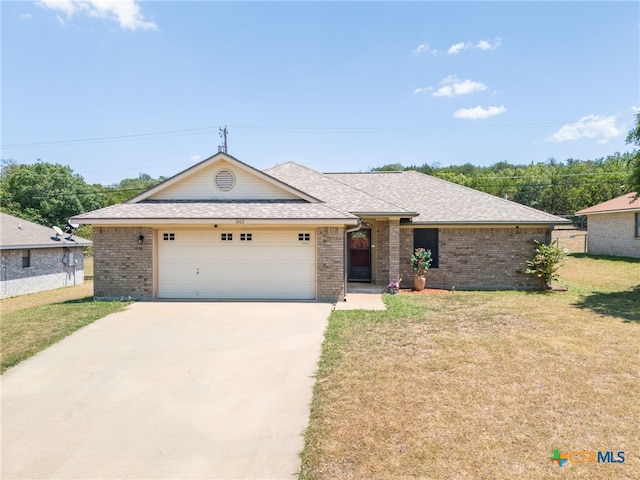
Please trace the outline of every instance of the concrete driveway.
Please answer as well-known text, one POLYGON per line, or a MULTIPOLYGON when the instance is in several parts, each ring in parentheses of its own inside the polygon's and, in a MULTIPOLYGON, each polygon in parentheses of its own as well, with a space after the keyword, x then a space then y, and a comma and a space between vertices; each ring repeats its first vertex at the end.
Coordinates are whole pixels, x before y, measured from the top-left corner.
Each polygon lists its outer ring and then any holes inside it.
POLYGON ((307 424, 315 370, 331 305, 316 303, 155 303, 134 303, 128 310, 101 319, 5 373, 1 380, 2 434, 1 477, 7 479, 292 479, 300 466, 299 454, 303 447, 303 432, 307 424))

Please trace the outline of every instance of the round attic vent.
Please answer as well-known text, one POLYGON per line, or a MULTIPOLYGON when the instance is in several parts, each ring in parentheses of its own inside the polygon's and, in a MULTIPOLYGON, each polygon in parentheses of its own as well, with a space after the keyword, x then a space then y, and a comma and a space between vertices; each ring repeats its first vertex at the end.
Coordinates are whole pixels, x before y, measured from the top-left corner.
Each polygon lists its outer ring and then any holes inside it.
POLYGON ((215 184, 218 189, 224 191, 228 191, 232 189, 235 183, 235 176, 230 170, 224 169, 217 172, 215 176, 215 184))

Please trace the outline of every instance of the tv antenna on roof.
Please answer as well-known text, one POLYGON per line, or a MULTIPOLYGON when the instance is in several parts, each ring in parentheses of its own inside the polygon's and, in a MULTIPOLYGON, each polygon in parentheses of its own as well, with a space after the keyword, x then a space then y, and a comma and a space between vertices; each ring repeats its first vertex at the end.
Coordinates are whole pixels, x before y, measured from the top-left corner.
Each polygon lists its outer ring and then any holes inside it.
POLYGON ((223 127, 225 128, 219 127, 219 135, 223 140, 223 144, 218 147, 218 151, 221 152, 227 153, 227 139, 228 131, 226 126, 223 127))
POLYGON ((54 226, 52 227, 56 234, 56 238, 58 238, 63 235, 63 231, 57 226, 54 226))

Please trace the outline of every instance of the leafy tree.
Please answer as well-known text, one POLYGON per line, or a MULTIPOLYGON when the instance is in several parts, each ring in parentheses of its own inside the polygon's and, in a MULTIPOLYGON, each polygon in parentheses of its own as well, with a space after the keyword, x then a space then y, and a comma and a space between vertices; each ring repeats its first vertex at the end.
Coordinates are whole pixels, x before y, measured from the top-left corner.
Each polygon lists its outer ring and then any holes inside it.
MULTIPOLYGON (((629 179, 629 189, 636 192, 636 198, 640 196, 640 150, 634 148, 629 163, 631 167, 631 171, 629 179)), ((636 114, 636 125, 630 130, 626 139, 626 144, 632 144, 636 146, 640 146, 640 112, 636 114)))
POLYGON ((149 175, 145 173, 141 173, 137 178, 130 178, 121 180, 118 184, 105 188, 107 195, 107 204, 109 205, 121 203, 155 186, 165 180, 166 180, 166 177, 159 177, 158 179, 154 179, 149 175))
POLYGON ((39 161, 29 165, 12 162, 3 162, 0 178, 0 209, 4 212, 47 226, 57 225, 62 226, 66 225, 69 217, 105 206, 105 197, 102 192, 102 186, 88 185, 81 176, 74 174, 70 167, 57 164, 52 164, 39 161))

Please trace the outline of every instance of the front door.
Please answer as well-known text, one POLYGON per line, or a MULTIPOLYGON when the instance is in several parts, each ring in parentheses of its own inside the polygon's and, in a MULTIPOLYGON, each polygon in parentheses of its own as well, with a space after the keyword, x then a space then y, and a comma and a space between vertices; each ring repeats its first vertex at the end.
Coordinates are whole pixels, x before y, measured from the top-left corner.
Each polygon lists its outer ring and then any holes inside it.
POLYGON ((348 234, 348 281, 371 281, 371 229, 362 229, 348 234))

